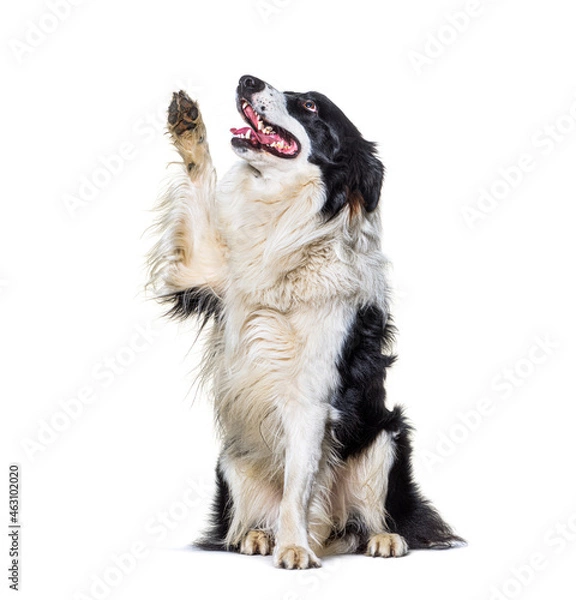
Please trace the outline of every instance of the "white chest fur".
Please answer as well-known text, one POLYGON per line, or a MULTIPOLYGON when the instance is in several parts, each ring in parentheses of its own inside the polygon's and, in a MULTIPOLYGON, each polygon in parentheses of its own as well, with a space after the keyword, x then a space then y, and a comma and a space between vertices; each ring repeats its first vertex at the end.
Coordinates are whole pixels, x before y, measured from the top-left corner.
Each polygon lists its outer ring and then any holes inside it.
MULTIPOLYGON (((385 284, 382 278, 383 258, 376 247, 370 247, 369 230, 362 232, 363 225, 355 225, 345 211, 330 222, 324 223, 319 213, 324 197, 319 169, 312 165, 288 184, 260 180, 246 165, 234 168, 220 184, 217 203, 219 225, 229 252, 222 325, 218 330, 218 355, 214 361, 215 400, 219 423, 226 431, 226 439, 231 440, 229 451, 239 455, 250 453, 251 461, 264 462, 271 457, 282 458, 286 409, 289 404, 316 406, 318 418, 328 420, 330 396, 338 382, 337 361, 347 332, 359 306, 369 303, 385 304, 385 284)), ((306 427, 311 424, 299 423, 290 426, 306 427)))

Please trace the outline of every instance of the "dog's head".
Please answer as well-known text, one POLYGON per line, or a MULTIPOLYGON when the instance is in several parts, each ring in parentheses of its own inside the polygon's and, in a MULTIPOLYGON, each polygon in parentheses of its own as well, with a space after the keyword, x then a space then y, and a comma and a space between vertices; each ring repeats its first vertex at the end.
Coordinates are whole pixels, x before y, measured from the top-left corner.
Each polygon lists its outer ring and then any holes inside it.
POLYGON ((237 90, 237 107, 247 123, 247 127, 230 129, 233 134, 232 143, 235 152, 260 171, 269 167, 284 170, 295 168, 304 161, 319 166, 326 191, 326 199, 322 211, 327 218, 334 217, 347 203, 371 213, 378 205, 385 169, 376 154, 374 144, 363 139, 359 131, 337 106, 325 96, 316 92, 299 93, 279 91, 260 79, 248 75, 241 78, 237 90))

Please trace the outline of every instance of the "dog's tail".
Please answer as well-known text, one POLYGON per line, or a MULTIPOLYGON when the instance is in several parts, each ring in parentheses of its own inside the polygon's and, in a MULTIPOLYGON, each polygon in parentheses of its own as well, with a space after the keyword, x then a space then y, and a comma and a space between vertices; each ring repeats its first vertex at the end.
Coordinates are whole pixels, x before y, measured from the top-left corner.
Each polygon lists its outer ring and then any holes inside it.
POLYGON ((402 407, 396 407, 390 412, 389 426, 390 432, 394 438, 396 449, 396 456, 389 475, 389 483, 385 506, 387 515, 387 523, 390 530, 403 536, 407 541, 410 549, 442 549, 465 545, 465 540, 454 533, 452 529, 443 519, 431 503, 423 496, 414 480, 412 464, 412 457, 411 428, 403 414, 402 407))
POLYGON ((217 551, 235 550, 236 548, 229 546, 226 541, 232 518, 232 500, 229 488, 222 471, 220 464, 218 464, 216 470, 216 493, 213 502, 209 528, 199 540, 195 541, 192 545, 201 549, 217 551))

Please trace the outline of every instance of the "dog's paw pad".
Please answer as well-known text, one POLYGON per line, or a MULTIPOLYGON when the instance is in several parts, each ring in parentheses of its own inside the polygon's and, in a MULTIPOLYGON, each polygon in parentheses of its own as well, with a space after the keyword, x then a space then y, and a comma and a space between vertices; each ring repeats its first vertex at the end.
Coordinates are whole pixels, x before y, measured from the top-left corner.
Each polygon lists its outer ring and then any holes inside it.
POLYGON ((173 94, 173 98, 168 110, 168 122, 170 130, 178 137, 188 131, 194 130, 198 126, 199 110, 197 105, 183 90, 173 94))
POLYGON ((274 563, 276 567, 287 569, 300 569, 317 568, 321 566, 321 562, 311 550, 300 546, 292 545, 279 548, 274 555, 274 563))
POLYGON ((373 557, 382 557, 386 558, 391 557, 399 557, 408 553, 408 545, 405 539, 401 536, 397 534, 385 533, 373 535, 368 542, 366 555, 373 557))
POLYGON ((271 537, 265 532, 261 530, 250 530, 242 541, 240 548, 240 552, 244 554, 253 555, 259 554, 262 555, 266 555, 270 554, 273 544, 271 537))

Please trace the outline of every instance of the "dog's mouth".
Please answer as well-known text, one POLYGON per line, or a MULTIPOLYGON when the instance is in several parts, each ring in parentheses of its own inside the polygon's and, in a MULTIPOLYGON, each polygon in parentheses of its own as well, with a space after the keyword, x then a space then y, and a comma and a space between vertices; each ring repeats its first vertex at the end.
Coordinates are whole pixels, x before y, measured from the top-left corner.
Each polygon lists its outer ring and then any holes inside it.
POLYGON ((240 111, 249 126, 241 128, 231 128, 230 130, 233 135, 232 144, 236 147, 249 147, 255 150, 262 150, 279 157, 286 158, 294 158, 300 153, 300 145, 298 141, 294 136, 284 129, 268 122, 257 112, 247 100, 242 99, 239 104, 240 111))

